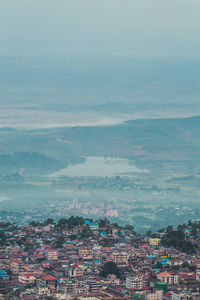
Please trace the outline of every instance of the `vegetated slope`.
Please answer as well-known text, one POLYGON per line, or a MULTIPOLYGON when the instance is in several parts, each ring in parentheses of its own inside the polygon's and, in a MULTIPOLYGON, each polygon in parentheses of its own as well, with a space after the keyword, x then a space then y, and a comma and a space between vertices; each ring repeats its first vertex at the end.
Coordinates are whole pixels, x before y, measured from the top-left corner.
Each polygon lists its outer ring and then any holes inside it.
POLYGON ((81 127, 60 129, 58 133, 62 133, 62 140, 67 140, 71 143, 70 148, 77 152, 80 155, 100 155, 120 157, 125 157, 136 161, 141 164, 143 162, 150 165, 162 163, 170 161, 173 162, 183 161, 186 165, 189 163, 188 167, 200 159, 200 117, 192 117, 194 118, 174 119, 135 120, 120 125, 100 127, 81 127))
POLYGON ((1 154, 0 157, 0 170, 3 171, 7 171, 5 172, 19 170, 20 168, 31 169, 38 169, 41 171, 51 171, 59 169, 64 166, 62 163, 56 160, 36 152, 16 152, 18 153, 5 154, 1 154))
MULTIPOLYGON (((135 120, 126 122, 123 124, 111 126, 87 127, 79 127, 59 129, 57 133, 62 133, 63 137, 63 141, 67 138, 73 149, 76 145, 77 150, 82 148, 82 151, 87 151, 90 155, 93 150, 95 150, 99 152, 104 150, 106 154, 112 153, 113 155, 121 153, 121 155, 130 156, 133 154, 137 155, 137 151, 135 154, 133 149, 141 149, 149 153, 153 152, 157 153, 160 151, 175 151, 195 150, 198 143, 198 137, 200 137, 200 117, 192 117, 194 118, 176 119, 171 119, 135 120), (133 146, 136 148, 129 148, 133 146)), ((138 156, 143 154, 138 151, 138 156)))
POLYGON ((106 156, 127 158, 137 164, 138 166, 152 169, 157 168, 172 168, 181 171, 185 171, 199 172, 200 168, 200 116, 190 118, 135 120, 112 126, 86 127, 61 128, 53 129, 27 131, 1 132, 0 147, 2 153, 6 153, 0 156, 0 167, 7 167, 16 166, 16 168, 30 167, 44 169, 57 169, 70 164, 75 164, 83 161, 85 156, 91 155, 96 156, 106 156), (28 152, 21 151, 28 148, 28 152), (16 152, 12 155, 7 153, 16 152))

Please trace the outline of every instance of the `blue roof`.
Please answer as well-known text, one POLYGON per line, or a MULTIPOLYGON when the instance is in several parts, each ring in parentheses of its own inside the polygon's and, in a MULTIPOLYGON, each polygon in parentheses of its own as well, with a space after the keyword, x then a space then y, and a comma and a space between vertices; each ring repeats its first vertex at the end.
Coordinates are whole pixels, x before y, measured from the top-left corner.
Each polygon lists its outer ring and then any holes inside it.
POLYGON ((92 222, 88 220, 86 220, 85 219, 84 224, 90 224, 92 222))
POLYGON ((65 244, 71 244, 78 245, 76 242, 68 240, 68 241, 65 242, 65 244))
POLYGON ((84 224, 87 225, 93 225, 97 226, 97 223, 92 222, 89 220, 85 220, 84 224))
POLYGON ((6 274, 6 271, 4 270, 0 270, 0 274, 3 275, 1 274, 6 274))

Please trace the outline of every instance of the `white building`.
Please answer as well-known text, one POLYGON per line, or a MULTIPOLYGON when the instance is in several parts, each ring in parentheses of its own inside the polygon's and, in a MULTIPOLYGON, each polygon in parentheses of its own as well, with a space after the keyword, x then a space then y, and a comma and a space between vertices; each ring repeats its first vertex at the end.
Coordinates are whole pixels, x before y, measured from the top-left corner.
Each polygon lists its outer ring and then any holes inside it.
POLYGON ((129 289, 142 289, 143 287, 143 277, 127 277, 126 280, 126 288, 129 289))

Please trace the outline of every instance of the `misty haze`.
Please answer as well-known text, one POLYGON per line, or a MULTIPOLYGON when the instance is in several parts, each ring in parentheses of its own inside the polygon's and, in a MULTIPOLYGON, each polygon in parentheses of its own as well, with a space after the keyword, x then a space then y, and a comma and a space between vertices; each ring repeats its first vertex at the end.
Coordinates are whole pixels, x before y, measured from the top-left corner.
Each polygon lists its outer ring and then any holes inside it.
POLYGON ((0 5, 0 299, 35 300, 39 299, 96 300, 110 299, 161 300, 200 300, 200 87, 200 0, 58 0, 1 0, 0 5))

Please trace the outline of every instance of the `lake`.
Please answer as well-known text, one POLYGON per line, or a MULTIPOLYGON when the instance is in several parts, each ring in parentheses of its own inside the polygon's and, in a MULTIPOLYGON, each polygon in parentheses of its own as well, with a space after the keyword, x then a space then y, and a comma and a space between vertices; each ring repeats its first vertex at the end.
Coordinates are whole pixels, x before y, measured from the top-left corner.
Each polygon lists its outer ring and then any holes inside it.
POLYGON ((146 173, 149 171, 147 170, 138 169, 135 165, 131 164, 130 163, 128 159, 114 158, 106 157, 108 158, 101 157, 97 157, 89 156, 85 162, 80 164, 72 165, 69 166, 54 173, 50 175, 51 177, 68 176, 70 177, 87 176, 112 177, 117 175, 124 176, 133 176, 135 172, 136 173, 141 172, 146 173))

